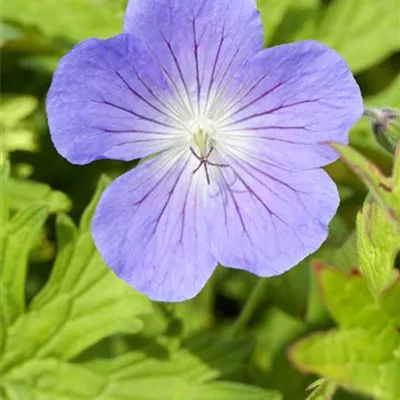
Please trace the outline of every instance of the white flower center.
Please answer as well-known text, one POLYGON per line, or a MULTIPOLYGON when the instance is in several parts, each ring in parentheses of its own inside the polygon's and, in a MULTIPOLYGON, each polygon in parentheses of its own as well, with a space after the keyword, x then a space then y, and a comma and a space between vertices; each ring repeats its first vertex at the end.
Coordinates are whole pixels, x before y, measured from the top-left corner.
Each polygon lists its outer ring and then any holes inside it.
POLYGON ((208 152, 215 142, 217 130, 215 124, 210 119, 206 118, 200 118, 196 119, 193 119, 189 121, 188 125, 191 132, 190 139, 191 144, 197 148, 200 156, 204 157, 208 152))

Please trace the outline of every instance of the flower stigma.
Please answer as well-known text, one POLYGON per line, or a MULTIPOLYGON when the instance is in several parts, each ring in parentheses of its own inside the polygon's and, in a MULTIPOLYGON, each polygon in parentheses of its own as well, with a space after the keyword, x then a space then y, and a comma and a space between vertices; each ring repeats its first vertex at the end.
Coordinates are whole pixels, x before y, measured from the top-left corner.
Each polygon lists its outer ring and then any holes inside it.
POLYGON ((198 120, 193 120, 188 123, 192 132, 192 144, 198 148, 198 154, 192 146, 190 146, 190 151, 199 162, 198 166, 191 172, 194 174, 200 170, 203 165, 207 182, 206 183, 211 184, 208 166, 221 167, 227 167, 229 165, 212 162, 209 159, 214 150, 214 145, 216 141, 216 128, 212 121, 208 119, 202 119, 198 120))

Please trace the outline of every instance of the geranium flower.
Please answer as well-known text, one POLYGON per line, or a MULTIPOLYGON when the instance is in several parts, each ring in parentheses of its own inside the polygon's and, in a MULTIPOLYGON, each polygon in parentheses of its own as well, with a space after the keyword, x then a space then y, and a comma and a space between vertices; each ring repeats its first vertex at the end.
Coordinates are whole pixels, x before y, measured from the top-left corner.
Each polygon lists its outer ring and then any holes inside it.
POLYGON ((130 160, 152 156, 136 168, 116 179, 105 191, 98 205, 92 225, 94 241, 105 262, 121 278, 154 300, 177 301, 194 297, 206 283, 218 263, 228 267, 243 269, 264 277, 280 274, 292 267, 318 248, 327 236, 329 222, 335 214, 339 201, 335 185, 321 167, 335 160, 338 156, 323 141, 347 142, 349 128, 361 117, 363 107, 359 89, 345 61, 334 51, 314 41, 303 41, 263 50, 263 31, 255 0, 131 0, 127 8, 123 34, 105 40, 89 39, 79 44, 62 59, 54 75, 47 101, 48 119, 53 142, 60 154, 74 164, 85 164, 98 159, 130 160))

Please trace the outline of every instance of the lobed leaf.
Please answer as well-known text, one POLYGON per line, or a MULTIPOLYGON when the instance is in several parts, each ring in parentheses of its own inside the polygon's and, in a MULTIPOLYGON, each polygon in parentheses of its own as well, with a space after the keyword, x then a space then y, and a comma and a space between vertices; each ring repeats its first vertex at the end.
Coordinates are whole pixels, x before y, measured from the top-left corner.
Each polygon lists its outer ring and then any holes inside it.
POLYGON ((30 251, 44 225, 47 215, 46 206, 40 205, 33 205, 19 212, 9 221, 3 226, 0 233, 2 250, 0 255, 1 275, 1 307, 3 318, 7 325, 11 324, 25 309, 25 289, 28 258, 30 251))
POLYGON ((400 363, 400 343, 399 338, 400 316, 398 305, 400 304, 400 278, 377 300, 371 294, 363 277, 358 274, 347 274, 320 264, 318 271, 321 290, 328 310, 339 325, 339 329, 323 333, 316 333, 297 342, 290 350, 290 359, 301 371, 316 373, 347 389, 368 395, 384 400, 394 400, 400 398, 400 381, 399 377, 400 363))
POLYGON ((378 296, 390 281, 393 276, 393 270, 396 256, 400 249, 400 244, 399 235, 390 221, 375 201, 369 197, 357 217, 357 248, 358 252, 360 269, 365 277, 368 284, 374 295, 378 296))
POLYGON ((62 359, 72 358, 94 343, 117 332, 136 332, 143 326, 139 316, 150 311, 150 301, 132 289, 124 282, 118 279, 104 264, 95 248, 89 231, 83 230, 78 231, 70 218, 62 214, 58 215, 56 224, 58 243, 58 254, 48 283, 31 303, 28 312, 17 317, 24 309, 25 280, 22 276, 25 272, 29 247, 26 243, 35 239, 47 215, 45 205, 35 205, 19 213, 10 221, 10 225, 4 230, 6 239, 3 266, 3 276, 2 283, 5 287, 3 295, 12 299, 15 312, 5 333, 6 338, 1 363, 3 374, 33 360, 56 357, 62 359))
POLYGON ((28 398, 35 400, 124 400, 128 399, 159 400, 161 391, 163 400, 197 400, 201 399, 258 400, 280 400, 279 394, 246 385, 220 382, 208 382, 209 378, 198 379, 199 366, 204 369, 202 361, 183 350, 165 358, 159 358, 144 351, 132 352, 113 359, 99 359, 83 364, 73 364, 54 359, 40 360, 34 360, 15 371, 6 378, 5 389, 11 400, 20 400, 28 398))
POLYGON ((39 295, 32 301, 28 313, 20 317, 8 330, 8 338, 3 359, 3 369, 9 369, 31 358, 57 357, 63 359, 72 358, 94 343, 117 332, 136 332, 143 326, 138 316, 151 310, 148 299, 136 292, 124 282, 120 280, 103 263, 93 244, 90 233, 77 232, 71 220, 65 216, 59 216, 57 223, 59 252, 49 282, 39 295))
POLYGON ((155 343, 112 359, 99 359, 84 363, 72 363, 68 361, 96 342, 115 333, 136 333, 142 326, 140 316, 150 310, 150 302, 119 279, 104 265, 94 246, 90 231, 90 222, 97 202, 108 181, 104 178, 100 182, 95 195, 83 215, 79 230, 67 215, 59 214, 56 219, 58 254, 48 283, 31 303, 27 312, 19 316, 5 331, 6 339, 3 347, 1 365, 3 392, 9 400, 90 400, 159 399, 161 387, 163 399, 180 400, 214 399, 251 400, 280 400, 280 394, 241 384, 218 382, 214 380, 238 369, 252 349, 252 341, 242 339, 227 341, 218 340, 212 335, 204 335, 189 339, 182 349, 168 349, 155 343))

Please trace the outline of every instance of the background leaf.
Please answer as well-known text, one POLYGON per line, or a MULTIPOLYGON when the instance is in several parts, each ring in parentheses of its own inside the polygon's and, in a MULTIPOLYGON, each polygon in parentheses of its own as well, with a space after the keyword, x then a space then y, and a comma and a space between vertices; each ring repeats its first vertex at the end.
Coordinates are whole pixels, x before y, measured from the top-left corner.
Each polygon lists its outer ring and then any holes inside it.
POLYGON ((360 268, 366 280, 374 295, 378 296, 393 277, 395 260, 400 248, 399 234, 394 227, 381 208, 375 201, 368 199, 364 205, 357 218, 357 244, 360 263, 360 268))
POLYGON ((105 38, 117 34, 122 30, 123 8, 121 2, 115 2, 115 4, 106 0, 65 0, 61 2, 54 0, 45 0, 38 2, 34 0, 16 0, 3 4, 2 17, 4 20, 36 28, 40 30, 43 34, 53 37, 62 37, 74 42, 85 39, 89 37, 98 37, 105 38))
POLYGON ((1 228, 1 244, 2 250, 0 258, 1 270, 1 305, 3 317, 7 325, 13 322, 25 309, 25 288, 28 259, 29 253, 47 217, 46 207, 42 205, 33 205, 28 208, 20 211, 8 222, 1 228))
POLYGON ((8 183, 9 187, 10 206, 13 210, 17 210, 25 208, 33 203, 38 204, 43 204, 49 213, 66 212, 71 210, 72 206, 71 200, 63 192, 52 190, 50 186, 42 183, 26 180, 10 178, 8 183))
POLYGON ((365 281, 361 275, 349 275, 327 267, 322 267, 319 271, 319 278, 324 298, 329 311, 338 324, 339 329, 324 333, 316 333, 296 343, 291 350, 291 359, 298 367, 304 371, 317 373, 351 390, 373 396, 378 399, 394 400, 400 397, 400 382, 399 378, 400 360, 398 356, 400 347, 398 328, 399 329, 400 317, 398 306, 400 302, 400 279, 397 280, 377 302, 370 292, 365 281))
POLYGON ((293 2, 293 0, 284 0, 277 2, 272 2, 269 0, 258 0, 257 5, 260 12, 263 25, 264 29, 264 42, 266 47, 270 44, 274 35, 276 31, 293 2))
POLYGON ((380 61, 395 51, 400 50, 400 43, 397 32, 399 27, 398 10, 398 0, 381 1, 369 0, 336 0, 327 5, 326 11, 322 6, 319 12, 314 14, 313 24, 314 28, 313 34, 314 38, 335 49, 344 57, 349 64, 353 72, 359 72, 380 61))
POLYGON ((120 280, 103 263, 95 248, 89 232, 76 229, 72 221, 64 215, 60 215, 57 220, 58 254, 51 276, 46 286, 31 303, 27 314, 23 315, 8 328, 6 346, 4 350, 3 367, 6 370, 33 358, 58 357, 64 359, 72 358, 91 345, 105 337, 117 332, 137 332, 143 325, 137 317, 150 311, 150 304, 148 299, 134 291, 124 282, 120 280))
POLYGON ((193 373, 197 367, 196 362, 187 362, 184 357, 177 354, 173 359, 162 360, 149 357, 144 353, 127 353, 126 355, 110 360, 97 360, 81 365, 72 364, 54 360, 46 360, 32 364, 27 364, 10 378, 5 390, 12 400, 31 398, 35 399, 70 400, 119 400, 132 399, 159 400, 161 387, 164 400, 226 399, 233 400, 280 400, 280 395, 244 385, 220 382, 214 383, 200 382, 192 378, 198 373, 193 373), (185 373, 181 374, 184 367, 185 373))

